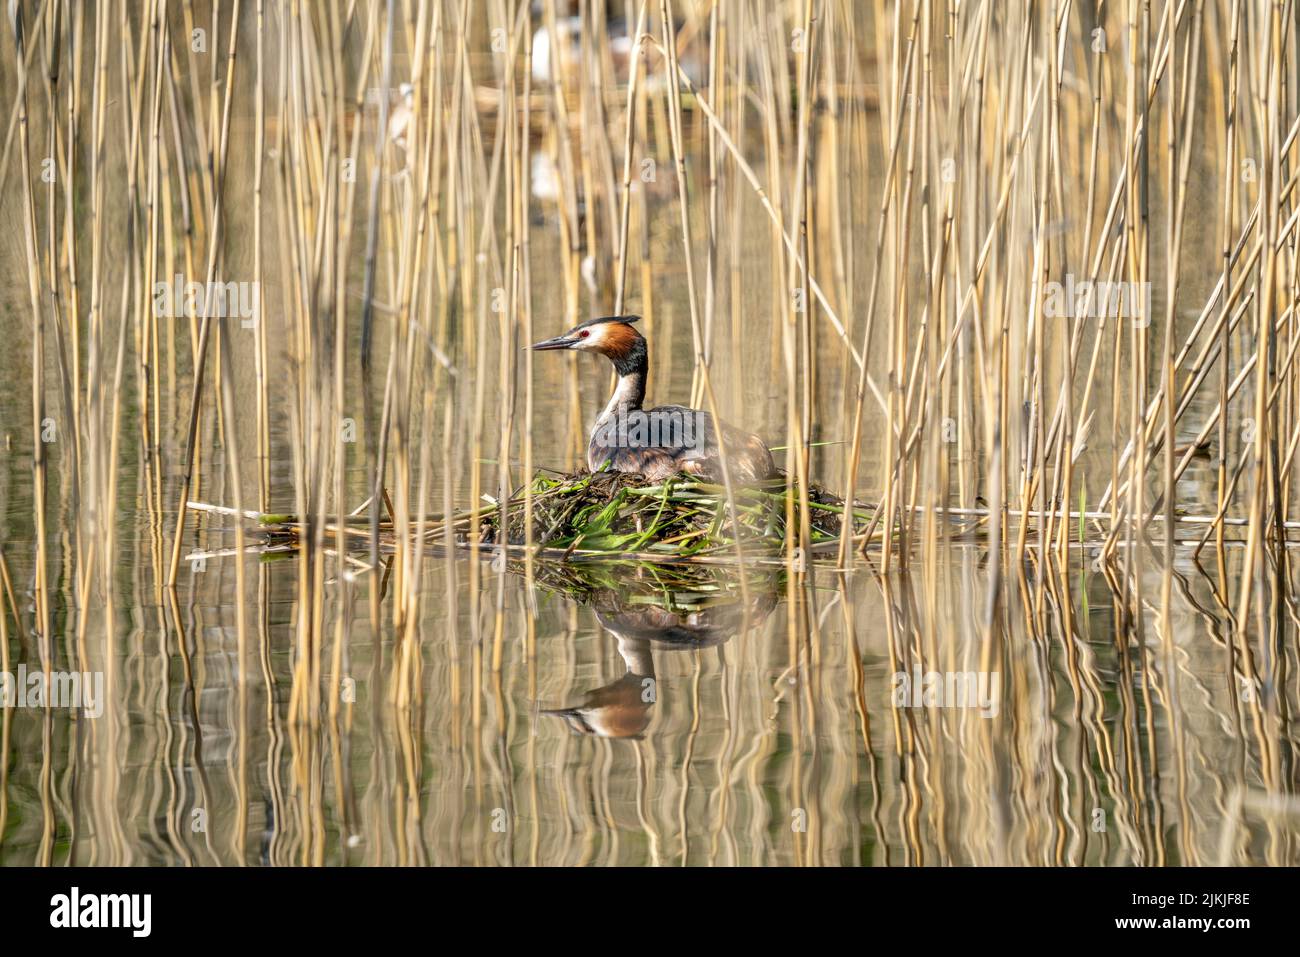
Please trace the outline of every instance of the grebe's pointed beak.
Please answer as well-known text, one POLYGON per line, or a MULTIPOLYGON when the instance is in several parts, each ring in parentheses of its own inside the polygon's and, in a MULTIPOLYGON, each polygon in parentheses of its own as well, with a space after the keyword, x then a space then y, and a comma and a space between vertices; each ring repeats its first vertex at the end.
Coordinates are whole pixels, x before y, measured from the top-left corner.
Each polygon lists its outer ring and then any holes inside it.
POLYGON ((579 340, 576 337, 566 333, 566 334, 534 343, 531 347, 534 351, 546 351, 566 349, 572 348, 579 340))

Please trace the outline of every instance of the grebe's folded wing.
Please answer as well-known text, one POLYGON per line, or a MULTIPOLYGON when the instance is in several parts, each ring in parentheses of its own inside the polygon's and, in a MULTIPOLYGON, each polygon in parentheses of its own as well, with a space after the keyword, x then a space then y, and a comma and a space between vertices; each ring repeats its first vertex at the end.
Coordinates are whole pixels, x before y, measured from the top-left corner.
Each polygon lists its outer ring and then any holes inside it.
POLYGON ((672 421, 679 415, 684 423, 689 418, 696 431, 691 440, 683 442, 675 455, 678 470, 697 476, 708 481, 723 482, 721 453, 719 447, 719 434, 725 446, 728 467, 733 481, 744 484, 760 482, 774 477, 778 474, 770 452, 765 444, 758 436, 715 420, 710 413, 678 406, 664 406, 651 411, 672 421))

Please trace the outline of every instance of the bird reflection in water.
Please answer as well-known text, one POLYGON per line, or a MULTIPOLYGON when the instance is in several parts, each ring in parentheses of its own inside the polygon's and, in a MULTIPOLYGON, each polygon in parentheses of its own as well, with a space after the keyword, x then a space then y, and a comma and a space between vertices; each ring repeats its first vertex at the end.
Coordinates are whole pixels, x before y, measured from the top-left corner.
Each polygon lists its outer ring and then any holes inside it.
POLYGON ((717 646, 764 623, 777 603, 780 583, 773 575, 747 581, 747 597, 734 573, 701 572, 668 587, 657 575, 647 582, 643 568, 636 575, 614 587, 597 587, 573 597, 592 607, 601 626, 613 636, 627 671, 617 680, 585 692, 580 702, 570 707, 545 710, 541 713, 562 718, 573 733, 612 738, 640 738, 651 721, 651 711, 661 692, 655 669, 655 653, 687 651, 717 646))

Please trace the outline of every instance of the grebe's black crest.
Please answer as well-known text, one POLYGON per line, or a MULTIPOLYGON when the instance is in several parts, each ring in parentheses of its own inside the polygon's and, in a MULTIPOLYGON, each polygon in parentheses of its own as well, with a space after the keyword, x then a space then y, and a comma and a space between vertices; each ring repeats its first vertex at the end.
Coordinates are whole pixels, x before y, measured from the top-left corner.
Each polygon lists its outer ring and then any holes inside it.
POLYGON ((575 328, 579 329, 596 325, 613 322, 629 325, 639 322, 641 318, 639 315, 626 315, 622 316, 612 316, 593 318, 582 323, 575 328))

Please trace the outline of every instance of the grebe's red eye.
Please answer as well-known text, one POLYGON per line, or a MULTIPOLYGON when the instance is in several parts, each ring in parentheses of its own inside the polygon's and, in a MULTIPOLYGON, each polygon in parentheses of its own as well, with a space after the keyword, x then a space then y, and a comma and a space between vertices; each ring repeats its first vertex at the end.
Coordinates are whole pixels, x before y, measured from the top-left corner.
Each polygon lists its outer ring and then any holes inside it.
POLYGON ((579 338, 587 338, 590 334, 588 330, 584 330, 579 333, 579 338))

